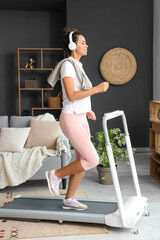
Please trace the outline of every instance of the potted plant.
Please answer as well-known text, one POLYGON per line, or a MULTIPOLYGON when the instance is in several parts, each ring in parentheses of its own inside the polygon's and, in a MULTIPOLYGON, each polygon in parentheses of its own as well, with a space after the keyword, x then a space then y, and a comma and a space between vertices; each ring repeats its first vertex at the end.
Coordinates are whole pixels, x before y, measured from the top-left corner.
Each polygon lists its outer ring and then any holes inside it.
MULTIPOLYGON (((112 184, 112 178, 110 168, 109 161, 106 149, 106 143, 104 133, 103 131, 98 131, 100 132, 96 132, 94 137, 92 136, 92 140, 96 149, 99 156, 100 162, 97 168, 99 175, 99 182, 102 184, 112 184), (96 143, 94 140, 93 142, 93 138, 96 139, 96 143)), ((128 157, 128 153, 126 149, 122 148, 125 146, 125 137, 124 133, 121 132, 120 128, 113 128, 108 130, 108 133, 115 161, 115 165, 116 165, 118 160, 126 159, 126 165, 129 165, 128 157)), ((137 149, 132 148, 133 152, 137 149)))

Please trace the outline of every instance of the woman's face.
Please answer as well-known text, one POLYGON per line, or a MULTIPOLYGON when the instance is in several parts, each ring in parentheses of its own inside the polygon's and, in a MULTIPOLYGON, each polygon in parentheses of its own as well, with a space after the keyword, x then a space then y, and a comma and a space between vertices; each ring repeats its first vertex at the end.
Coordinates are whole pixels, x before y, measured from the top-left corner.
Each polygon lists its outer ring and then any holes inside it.
POLYGON ((85 39, 82 35, 78 35, 77 38, 77 40, 75 52, 81 56, 83 56, 87 55, 87 51, 88 45, 86 44, 86 40, 85 39))

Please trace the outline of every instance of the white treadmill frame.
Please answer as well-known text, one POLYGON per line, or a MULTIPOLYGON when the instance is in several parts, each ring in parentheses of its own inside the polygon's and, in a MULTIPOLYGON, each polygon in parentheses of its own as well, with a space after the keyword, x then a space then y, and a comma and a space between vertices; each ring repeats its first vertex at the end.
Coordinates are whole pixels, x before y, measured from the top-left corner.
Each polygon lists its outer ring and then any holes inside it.
MULTIPOLYGON (((135 215, 132 217, 137 219, 134 220, 135 223, 140 219, 144 212, 146 214, 144 215, 149 215, 147 208, 148 201, 147 198, 142 197, 136 169, 133 153, 129 134, 127 124, 126 118, 124 112, 125 111, 119 110, 113 112, 104 114, 102 123, 106 142, 106 148, 109 160, 112 177, 117 199, 118 207, 118 213, 116 217, 120 215, 122 225, 121 227, 118 223, 119 227, 129 228, 135 226, 131 223, 130 225, 130 220, 128 219, 126 210, 129 210, 129 206, 130 204, 130 208, 135 208, 135 215), (123 124, 125 136, 126 145, 128 153, 131 170, 136 196, 129 198, 127 203, 126 204, 127 206, 125 210, 125 205, 123 202, 120 186, 116 169, 113 152, 112 149, 109 138, 107 126, 107 121, 121 116, 123 124), (139 202, 141 206, 139 208, 137 205, 138 201, 139 202)), ((114 226, 113 222, 111 226, 114 226)), ((111 221, 111 219, 108 220, 111 221)))
MULTIPOLYGON (((29 210, 19 209, 21 210, 14 209, 0 208, 0 218, 18 218, 39 219, 58 220, 60 223, 64 221, 91 222, 104 224, 115 227, 129 228, 133 228, 137 222, 143 214, 149 215, 147 211, 147 198, 142 197, 141 194, 138 178, 134 160, 131 144, 130 137, 128 131, 127 123, 125 115, 123 111, 118 110, 110 113, 105 113, 103 119, 103 127, 106 143, 106 149, 108 154, 111 171, 114 186, 116 194, 117 202, 108 201, 102 200, 98 200, 98 205, 105 201, 107 209, 107 203, 111 202, 119 205, 117 211, 107 215, 103 214, 95 214, 85 213, 85 211, 81 212, 76 211, 72 212, 73 210, 70 213, 69 210, 57 211, 56 212, 52 211, 42 211, 40 218, 40 211, 34 210, 29 210), (130 198, 124 203, 123 202, 120 186, 116 169, 115 164, 113 153, 110 142, 108 132, 107 125, 107 121, 120 116, 122 117, 122 119, 124 128, 126 144, 129 157, 129 159, 136 195, 130 198)), ((58 199, 54 197, 46 197, 24 196, 17 196, 20 198, 29 198, 40 199, 38 198, 45 199, 58 199)), ((92 201, 97 201, 97 200, 82 199, 82 201, 87 201, 88 203, 92 201)), ((63 198, 57 198, 62 199, 63 198)))

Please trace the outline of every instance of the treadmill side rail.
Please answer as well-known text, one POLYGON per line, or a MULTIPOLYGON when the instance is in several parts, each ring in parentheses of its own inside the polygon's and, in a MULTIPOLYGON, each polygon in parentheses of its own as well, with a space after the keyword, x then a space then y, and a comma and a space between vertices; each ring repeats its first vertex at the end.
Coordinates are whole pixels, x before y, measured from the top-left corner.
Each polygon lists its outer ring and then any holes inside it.
POLYGON ((110 160, 110 166, 112 177, 113 182, 116 194, 117 201, 119 210, 120 211, 121 219, 121 225, 124 227, 128 226, 127 225, 126 217, 123 201, 121 192, 118 178, 117 172, 116 170, 114 158, 111 146, 109 145, 107 145, 106 148, 107 149, 108 157, 110 160))
POLYGON ((114 187, 115 189, 118 206, 118 210, 115 212, 110 214, 105 217, 105 221, 107 225, 118 227, 125 227, 127 228, 132 226, 133 227, 140 218, 144 212, 147 205, 147 199, 142 197, 141 198, 141 193, 138 178, 132 149, 127 123, 125 115, 123 111, 118 110, 107 114, 106 112, 104 115, 102 125, 103 123, 103 126, 104 134, 106 142, 106 148, 109 160, 111 171, 114 187), (136 196, 128 199, 124 204, 123 201, 120 187, 117 173, 115 165, 114 157, 108 133, 107 125, 107 121, 114 118, 121 116, 122 118, 123 125, 125 134, 126 145, 128 153, 133 180, 136 193, 136 196), (129 213, 130 215, 127 214, 129 213))
POLYGON ((105 213, 104 215, 100 214, 86 214, 84 213, 82 214, 77 211, 78 212, 72 212, 50 211, 45 211, 31 210, 27 210, 7 209, 1 209, 0 211, 0 215, 1 219, 24 219, 32 219, 45 220, 62 221, 81 222, 96 223, 101 224, 105 224, 105 213))
POLYGON ((136 193, 136 195, 140 197, 141 195, 141 194, 138 178, 136 168, 134 158, 132 149, 131 144, 130 137, 129 135, 127 136, 126 134, 125 139, 127 148, 129 159, 130 164, 131 168, 132 176, 133 180, 136 193))

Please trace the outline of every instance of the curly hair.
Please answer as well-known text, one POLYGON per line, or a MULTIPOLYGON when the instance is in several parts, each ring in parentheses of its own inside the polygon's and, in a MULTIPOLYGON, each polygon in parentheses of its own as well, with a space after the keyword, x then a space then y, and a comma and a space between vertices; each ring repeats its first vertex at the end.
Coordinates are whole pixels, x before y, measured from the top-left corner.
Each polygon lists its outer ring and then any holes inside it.
POLYGON ((62 30, 62 45, 65 52, 67 56, 70 56, 71 55, 71 51, 68 47, 69 41, 69 36, 70 32, 74 31, 73 35, 72 33, 72 38, 73 42, 77 43, 78 37, 80 35, 82 35, 77 29, 68 27, 64 27, 62 30))

